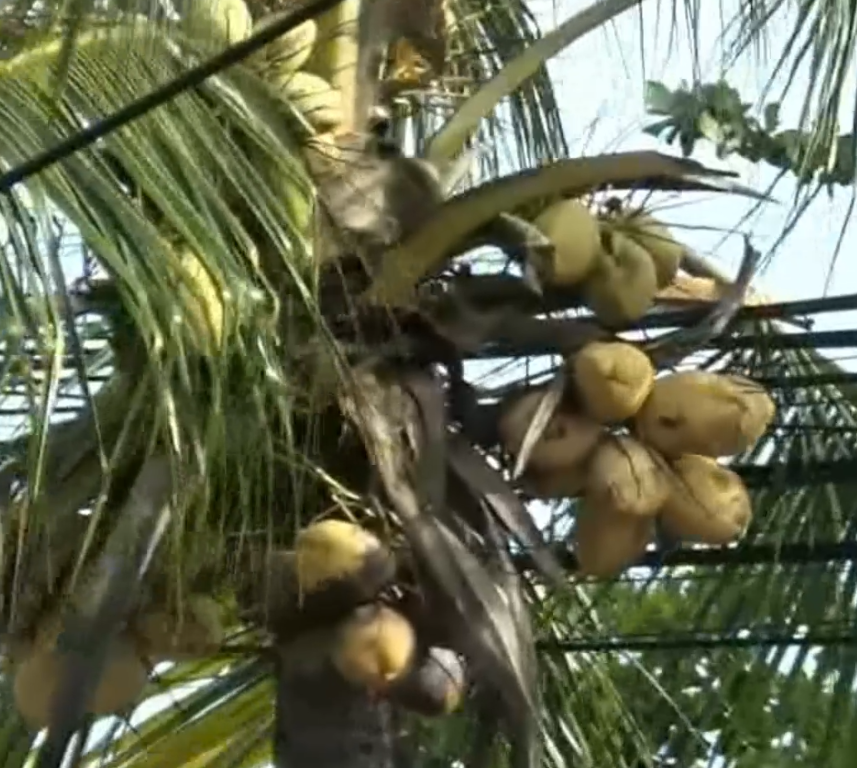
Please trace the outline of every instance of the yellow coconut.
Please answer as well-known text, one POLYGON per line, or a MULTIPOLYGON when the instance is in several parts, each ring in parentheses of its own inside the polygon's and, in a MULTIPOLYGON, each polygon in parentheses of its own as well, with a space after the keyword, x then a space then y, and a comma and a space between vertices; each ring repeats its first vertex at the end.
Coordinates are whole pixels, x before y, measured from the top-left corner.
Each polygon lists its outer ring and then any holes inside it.
POLYGON ((357 26, 360 12, 360 0, 343 0, 331 9, 315 17, 318 28, 317 42, 309 59, 303 69, 308 72, 319 76, 343 93, 346 109, 350 108, 353 97, 354 79, 359 53, 357 26))
POLYGON ((655 378, 655 370, 648 356, 636 346, 622 342, 595 342, 587 345, 574 355, 572 365, 577 392, 586 413, 599 422, 607 424, 621 422, 634 416, 639 410, 651 391, 655 378))
POLYGON ((699 454, 713 457, 734 455, 753 446, 765 432, 775 416, 775 404, 762 386, 743 377, 700 371, 688 371, 664 376, 656 381, 651 393, 635 419, 638 436, 666 456, 675 457, 686 453, 699 454))
POLYGON ((633 211, 623 214, 619 214, 612 222, 616 228, 646 250, 655 266, 658 287, 664 287, 673 280, 686 253, 686 247, 675 239, 669 229, 660 221, 640 211, 633 211))
POLYGON ((582 503, 578 508, 572 539, 574 551, 578 565, 578 573, 582 575, 603 578, 615 577, 642 557, 654 535, 654 519, 616 514, 607 509, 594 507, 587 503, 582 503))
POLYGON ((742 479, 736 473, 709 457, 686 454, 673 462, 674 475, 672 479, 670 494, 661 511, 662 524, 666 532, 680 540, 692 540, 714 545, 721 545, 737 540, 744 534, 752 516, 751 500, 742 479))
POLYGON ((203 353, 211 355, 217 353, 223 344, 225 309, 223 293, 212 275, 208 272, 200 258, 187 246, 181 245, 176 249, 179 257, 176 284, 176 291, 183 303, 184 312, 182 318, 190 332, 191 338, 203 353))
MULTIPOLYGON (((314 20, 310 19, 283 34, 267 45, 254 56, 250 57, 250 62, 264 70, 270 67, 280 79, 301 69, 309 60, 318 35, 318 26, 314 20)), ((282 19, 289 12, 278 12, 267 15, 254 26, 254 33, 261 31, 282 19)))
POLYGON ((290 72, 278 78, 276 70, 272 70, 269 74, 270 81, 313 127, 319 130, 327 130, 339 125, 343 119, 343 105, 341 93, 328 82, 319 76, 306 72, 290 72))
POLYGON ((376 692, 386 690, 409 671, 413 662, 417 647, 415 630, 406 617, 389 607, 381 605, 372 605, 359 608, 337 628, 337 639, 332 652, 332 661, 343 677, 354 684, 376 692))
POLYGON ((418 660, 413 664, 410 671, 394 684, 390 691, 390 697, 396 704, 419 714, 430 717, 448 714, 457 709, 461 701, 466 683, 465 666, 460 656, 450 649, 439 647, 432 647, 418 660))
POLYGON ((600 231, 597 220, 584 204, 576 200, 563 200, 548 207, 534 222, 535 226, 549 238, 554 246, 554 252, 548 261, 536 265, 540 278, 548 285, 572 286, 581 283, 595 268, 602 250, 600 231))
POLYGON ((141 653, 153 661, 199 659, 217 652, 225 640, 225 631, 222 606, 211 596, 198 594, 188 596, 181 614, 177 614, 162 608, 144 611, 133 623, 133 631, 141 653))
POLYGON ((183 25, 188 35, 207 45, 220 48, 240 42, 250 36, 253 26, 252 16, 244 0, 188 0, 183 25))
POLYGON ((305 594, 318 592, 330 585, 343 581, 364 583, 368 580, 373 591, 380 589, 394 567, 392 554, 373 533, 354 523, 335 519, 328 519, 313 524, 300 531, 296 538, 295 561, 300 592, 305 594))
POLYGON ((647 251, 630 238, 618 232, 608 232, 605 241, 608 245, 599 258, 594 270, 587 278, 583 287, 584 299, 600 322, 608 326, 623 326, 640 319, 652 306, 657 290, 657 279, 654 265, 647 251))
MULTIPOLYGON (((53 649, 34 647, 16 668, 14 680, 14 695, 16 706, 24 719, 34 730, 48 726, 52 705, 59 686, 61 675, 61 657, 53 649)), ((121 713, 134 704, 140 697, 145 687, 148 677, 147 669, 131 644, 121 637, 110 649, 102 676, 96 687, 88 709, 93 715, 100 716, 121 713)))
MULTIPOLYGON (((594 448, 602 433, 602 427, 585 416, 564 410, 557 410, 531 452, 528 466, 539 472, 548 473, 569 471, 582 463, 594 448)), ((512 399, 502 412, 498 428, 504 446, 510 454, 515 455, 520 451, 524 438, 541 399, 543 390, 535 390, 512 399)))
POLYGON ((669 474, 665 461, 650 449, 630 436, 617 436, 604 439, 596 449, 588 466, 585 499, 587 506, 612 513, 642 517, 653 517, 666 501, 670 491, 669 474))

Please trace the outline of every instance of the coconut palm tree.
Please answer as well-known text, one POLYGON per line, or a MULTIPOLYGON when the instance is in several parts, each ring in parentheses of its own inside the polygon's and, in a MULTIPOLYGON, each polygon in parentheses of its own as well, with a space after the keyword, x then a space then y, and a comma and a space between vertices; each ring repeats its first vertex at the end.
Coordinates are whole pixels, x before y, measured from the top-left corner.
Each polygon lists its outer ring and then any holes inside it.
MULTIPOLYGON (((633 657, 623 660, 657 705, 660 723, 674 713, 681 727, 652 729, 617 686, 622 674, 591 653, 567 654, 576 637, 615 619, 598 604, 619 587, 567 584, 568 562, 534 524, 500 449, 497 400, 550 380, 524 443, 535 445, 565 389, 565 365, 528 371, 529 358, 565 359, 615 332, 580 312, 581 291, 553 287, 545 276, 555 250, 532 220, 557 198, 620 193, 679 194, 695 191, 753 194, 724 173, 650 151, 569 159, 544 61, 636 2, 601 2, 543 36, 522 2, 495 7, 457 0, 447 15, 436 5, 300 3, 279 12, 263 2, 167 6, 21 4, 6 12, 1 66, 4 257, 4 393, 25 417, 22 431, 4 443, 3 632, 9 668, 2 681, 4 764, 60 765, 68 749, 90 764, 343 766, 495 761, 573 763, 648 764, 656 754, 684 755, 707 724, 680 719, 673 693, 633 657), (448 647, 464 658, 472 687, 458 716, 438 723, 414 719, 397 700, 351 684, 329 662, 333 606, 315 617, 271 566, 307 524, 330 513, 359 520, 398 554, 391 600, 412 619, 421 645, 448 647), (156 605, 170 633, 207 615, 201 640, 143 656, 171 662, 140 678, 139 653, 116 655, 156 605), (517 363, 493 391, 474 380, 466 361, 513 358, 517 363), (162 705, 135 720, 92 718, 155 697, 162 705), (223 49, 227 68, 189 77, 192 68, 223 49), (167 86, 173 96, 145 112, 128 106, 167 86), (107 115, 142 112, 108 132, 107 115), (112 678, 111 705, 95 706, 112 678), (34 711, 49 727, 36 740, 34 711), (53 151, 74 136, 74 152, 53 151), (341 31, 357 25, 359 45, 341 31), (81 255, 80 281, 68 275, 81 255)), ((663 368, 684 361, 764 379, 773 366, 813 378, 831 370, 807 339, 783 343, 775 309, 741 309, 756 258, 749 243, 744 268, 733 283, 690 254, 683 267, 708 280, 717 300, 647 315, 640 324, 664 333, 647 349, 663 368)), ((751 453, 742 472, 756 485, 757 535, 801 528, 811 507, 824 509, 831 538, 847 530, 846 503, 830 475, 813 501, 772 487, 776 473, 815 449, 813 418, 835 433, 823 455, 841 458, 853 418, 848 391, 815 380, 798 393, 773 381, 782 421, 754 450, 775 469, 758 468, 751 453)), ((736 578, 725 571, 699 590, 693 626, 704 626, 706 603, 724 605, 720 629, 746 625, 755 611, 736 578)), ((799 605, 765 613, 801 625, 819 609, 818 598, 770 566, 758 575, 759 591, 790 588, 799 605)), ((851 605, 839 571, 830 565, 818 580, 840 607, 851 605)))

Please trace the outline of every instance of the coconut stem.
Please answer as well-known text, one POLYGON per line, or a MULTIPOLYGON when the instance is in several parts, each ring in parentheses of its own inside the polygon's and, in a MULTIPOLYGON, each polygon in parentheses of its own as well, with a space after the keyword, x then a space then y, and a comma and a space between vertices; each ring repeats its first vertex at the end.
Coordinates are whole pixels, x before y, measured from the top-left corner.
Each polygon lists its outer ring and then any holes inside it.
POLYGON ((391 703, 372 697, 365 691, 346 682, 329 663, 304 667, 297 663, 282 649, 277 658, 277 687, 274 744, 274 763, 277 768, 389 768, 401 768, 396 747, 396 733, 391 703))

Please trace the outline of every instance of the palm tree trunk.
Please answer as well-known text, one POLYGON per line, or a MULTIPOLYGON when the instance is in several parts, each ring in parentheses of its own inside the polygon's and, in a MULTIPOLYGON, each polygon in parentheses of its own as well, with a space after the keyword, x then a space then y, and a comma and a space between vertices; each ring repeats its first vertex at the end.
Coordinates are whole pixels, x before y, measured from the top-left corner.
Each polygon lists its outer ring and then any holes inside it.
POLYGON ((327 663, 308 668, 290 662, 282 652, 277 660, 277 684, 274 744, 274 765, 278 768, 403 768, 400 755, 396 749, 396 734, 391 704, 349 684, 327 663))

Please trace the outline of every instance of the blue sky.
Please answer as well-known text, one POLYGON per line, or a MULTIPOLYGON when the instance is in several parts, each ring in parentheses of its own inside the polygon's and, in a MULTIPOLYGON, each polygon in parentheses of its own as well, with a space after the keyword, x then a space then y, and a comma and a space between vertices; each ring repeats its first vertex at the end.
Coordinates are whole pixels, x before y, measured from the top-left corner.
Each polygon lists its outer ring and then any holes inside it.
MULTIPOLYGON (((694 62, 687 27, 680 18, 671 40, 672 3, 661 0, 645 0, 640 7, 619 17, 607 30, 594 32, 565 51, 550 65, 572 150, 589 154, 608 151, 657 148, 672 153, 678 151, 642 134, 641 128, 647 121, 644 110, 644 84, 647 79, 661 80, 670 88, 676 88, 682 79, 692 80, 694 62)), ((857 260, 852 257, 857 241, 854 227, 846 227, 839 260, 830 274, 837 243, 846 222, 851 190, 839 189, 833 200, 818 198, 757 280, 757 287, 781 301, 821 295, 830 280, 828 294, 850 293, 857 288, 857 260)), ((757 63, 751 53, 726 70, 719 38, 726 22, 735 15, 740 0, 695 3, 701 16, 697 41, 699 76, 705 82, 725 77, 751 103, 761 98, 792 21, 784 10, 769 39, 768 57, 757 63)), ((738 224, 751 206, 746 200, 721 196, 695 196, 693 203, 672 205, 660 215, 684 241, 734 273, 741 255, 742 239, 728 233, 738 224)), ((784 178, 774 192, 781 205, 768 205, 741 228, 763 252, 772 246, 788 216, 796 185, 784 178)), ((712 152, 702 145, 694 158, 707 164, 740 172, 742 181, 762 191, 775 180, 774 170, 737 160, 719 161, 712 152)), ((590 5, 584 0, 534 0, 538 15, 545 29, 590 5)), ((808 78, 804 70, 794 78, 782 106, 782 127, 797 128, 808 78)), ((818 320, 818 329, 853 324, 857 316, 839 315, 818 320)), ((775 81, 765 101, 779 100, 784 80, 775 81)), ((840 119, 845 131, 852 121, 850 98, 840 119)), ((853 71, 845 86, 845 93, 854 92, 855 81, 853 71)))

